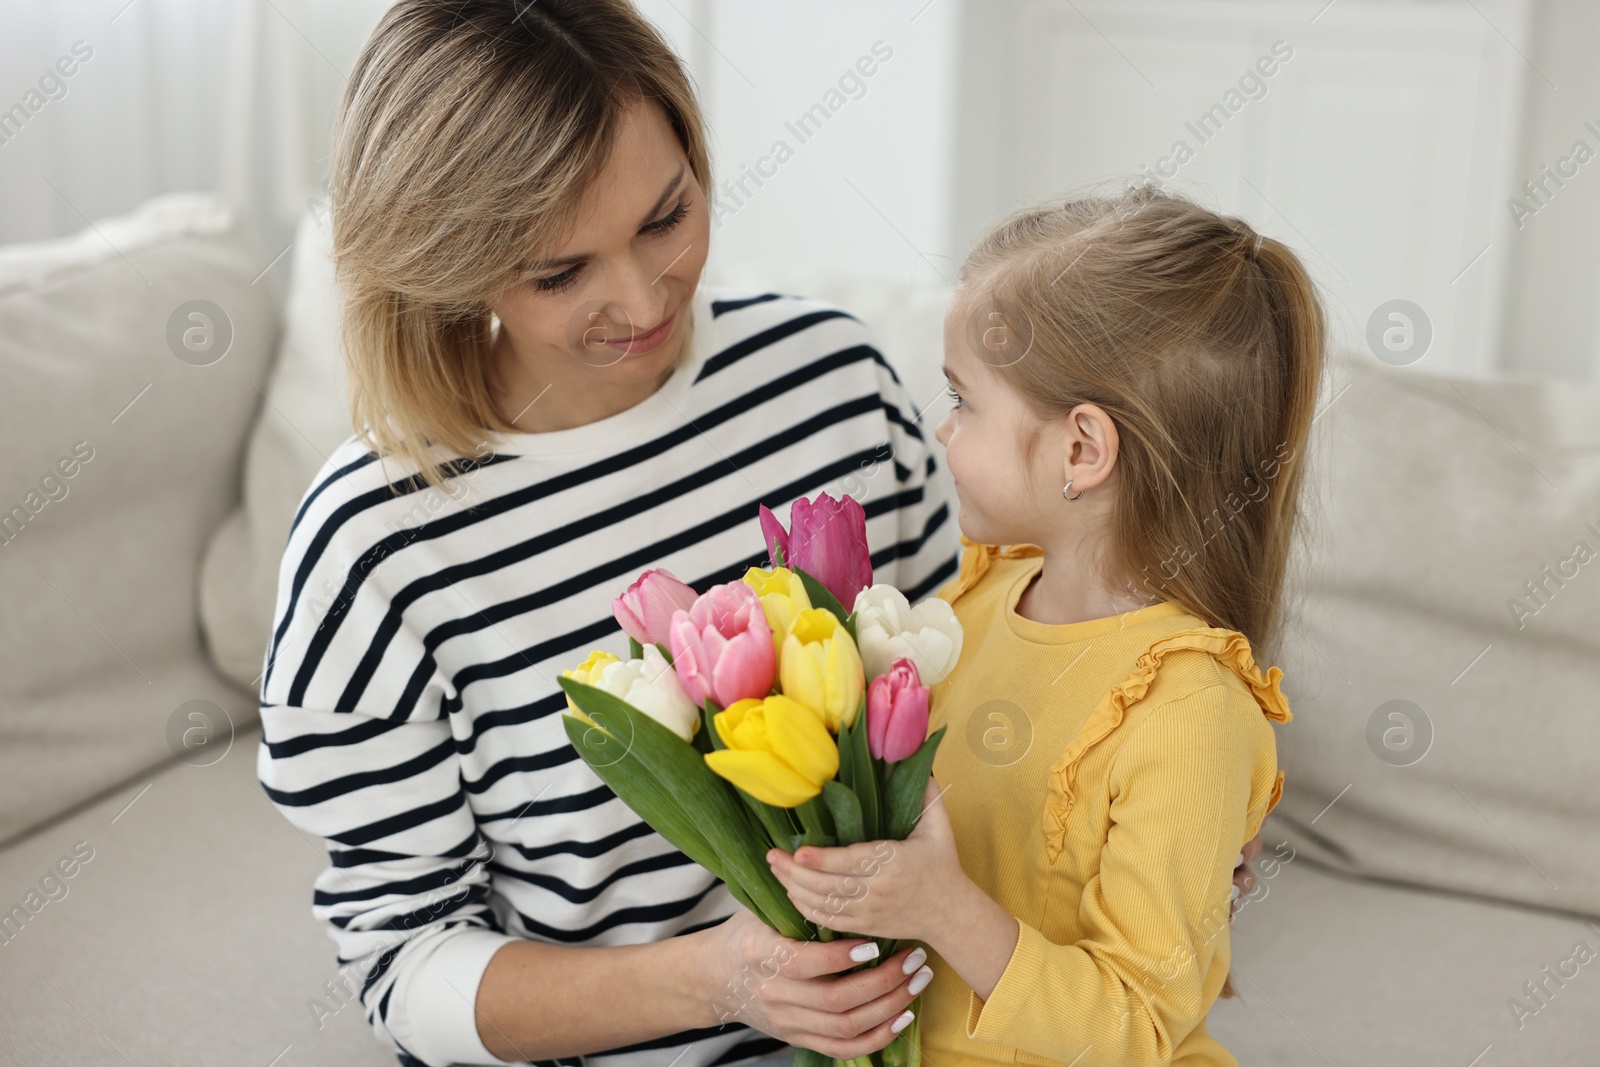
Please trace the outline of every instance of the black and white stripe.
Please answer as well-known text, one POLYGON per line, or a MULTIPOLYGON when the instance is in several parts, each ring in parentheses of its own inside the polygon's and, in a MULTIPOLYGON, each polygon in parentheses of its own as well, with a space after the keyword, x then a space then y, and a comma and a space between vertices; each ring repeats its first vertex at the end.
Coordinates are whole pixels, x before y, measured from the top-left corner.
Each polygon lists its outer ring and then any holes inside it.
MULTIPOLYGON (((931 477, 937 464, 913 402, 858 320, 816 300, 702 289, 696 294, 693 372, 595 433, 524 434, 496 440, 494 452, 462 465, 444 495, 389 459, 379 463, 352 437, 332 455, 303 498, 286 547, 261 696, 260 780, 274 803, 299 829, 325 838, 331 862, 314 883, 313 913, 326 923, 375 1029, 405 1063, 496 1062, 479 1044, 471 1007, 487 959, 511 937, 579 947, 642 943, 713 926, 739 907, 723 885, 639 821, 576 755, 560 723, 565 701, 554 679, 598 646, 626 656, 626 639, 611 616, 610 603, 642 569, 662 566, 697 588, 735 579, 765 559, 756 508, 763 502, 786 518, 788 501, 824 490, 863 501, 875 578, 921 600, 955 574, 959 557, 955 514, 931 477)), ((607 1067, 698 1067, 745 1062, 785 1047, 765 1034, 735 1025, 682 1033, 577 1059, 607 1067)))

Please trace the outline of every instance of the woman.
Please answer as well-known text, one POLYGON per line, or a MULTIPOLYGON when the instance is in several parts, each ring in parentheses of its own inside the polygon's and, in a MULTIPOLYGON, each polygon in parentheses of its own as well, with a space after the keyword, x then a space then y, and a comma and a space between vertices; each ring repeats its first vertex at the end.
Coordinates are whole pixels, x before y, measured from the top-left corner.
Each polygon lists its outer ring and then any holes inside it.
POLYGON ((738 905, 721 882, 649 829, 599 781, 566 740, 556 677, 594 646, 626 651, 610 602, 641 569, 662 566, 702 590, 765 559, 756 510, 827 490, 863 502, 875 576, 918 600, 956 573, 958 537, 948 503, 928 487, 936 464, 911 399, 857 320, 818 302, 759 293, 711 293, 699 285, 709 234, 709 170, 701 117, 678 59, 625 0, 401 0, 385 14, 352 70, 336 126, 332 160, 333 252, 341 283, 353 422, 361 431, 331 457, 303 498, 282 561, 274 632, 262 685, 260 780, 296 827, 327 839, 331 863, 316 880, 313 913, 327 923, 374 1030, 408 1064, 519 1062, 583 1056, 611 1067, 736 1064, 801 1045, 844 1058, 884 1047, 924 956, 905 951, 845 979, 858 938, 824 945, 787 942, 738 905))

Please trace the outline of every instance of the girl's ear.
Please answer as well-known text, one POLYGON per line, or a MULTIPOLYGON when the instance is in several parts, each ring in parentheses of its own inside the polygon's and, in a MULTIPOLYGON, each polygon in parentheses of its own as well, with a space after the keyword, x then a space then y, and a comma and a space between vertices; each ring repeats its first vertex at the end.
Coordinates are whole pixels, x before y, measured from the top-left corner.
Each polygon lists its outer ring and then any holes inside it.
POLYGON ((1103 485, 1112 474, 1118 454, 1119 438, 1116 426, 1104 409, 1093 403, 1082 403, 1070 410, 1065 417, 1065 479, 1071 480, 1074 493, 1103 485))

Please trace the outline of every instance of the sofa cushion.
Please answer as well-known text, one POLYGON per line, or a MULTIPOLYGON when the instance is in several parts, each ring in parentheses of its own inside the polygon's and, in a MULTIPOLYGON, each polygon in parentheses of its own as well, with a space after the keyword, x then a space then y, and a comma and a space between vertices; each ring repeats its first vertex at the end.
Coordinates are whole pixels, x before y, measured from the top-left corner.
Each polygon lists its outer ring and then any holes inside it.
POLYGON ((1590 1067, 1596 1060, 1595 1018, 1600 1018, 1600 924, 1555 912, 1337 874, 1285 846, 1276 811, 1266 821, 1256 889, 1242 900, 1231 929, 1233 982, 1240 996, 1213 1004, 1206 1028, 1245 1065, 1403 1064, 1409 1067, 1482 1067, 1535 1064, 1545 1067, 1590 1067), (1524 983, 1541 988, 1535 997, 1524 983))
POLYGON ((1600 391, 1566 384, 1456 379, 1386 366, 1364 355, 1340 357, 1313 448, 1312 538, 1298 557, 1281 662, 1295 720, 1280 730, 1280 763, 1286 773, 1284 798, 1274 813, 1295 849, 1339 870, 1600 915, 1600 851, 1593 847, 1600 814, 1595 768, 1600 737, 1600 442, 1600 391))
POLYGON ((235 734, 232 745, 205 767, 173 762, 0 853, 0 1062, 46 1066, 130 1063, 198 1067, 220 1064, 349 1067, 394 1067, 395 1056, 376 1039, 354 994, 362 975, 337 966, 335 945, 311 913, 312 882, 327 862, 321 841, 301 836, 266 799, 255 776, 259 729, 235 734))
POLYGON ((276 602, 279 565, 297 506, 329 454, 352 434, 344 385, 345 371, 339 335, 339 299, 329 247, 331 220, 307 213, 297 227, 283 340, 265 390, 267 401, 250 430, 245 460, 242 502, 217 529, 205 551, 200 581, 201 618, 216 667, 224 674, 254 689, 261 675, 276 602))
POLYGON ((237 499, 243 438, 262 399, 257 390, 277 342, 277 314, 266 285, 251 285, 269 264, 234 212, 211 196, 175 195, 152 200, 131 215, 100 221, 70 238, 0 248, 0 393, 9 401, 0 428, 0 573, 8 600, 0 631, 0 842, 174 755, 168 741, 216 724, 247 725, 256 715, 255 701, 214 672, 205 656, 196 611, 196 575, 204 539, 237 499), (201 719, 189 719, 191 701, 203 701, 201 719))

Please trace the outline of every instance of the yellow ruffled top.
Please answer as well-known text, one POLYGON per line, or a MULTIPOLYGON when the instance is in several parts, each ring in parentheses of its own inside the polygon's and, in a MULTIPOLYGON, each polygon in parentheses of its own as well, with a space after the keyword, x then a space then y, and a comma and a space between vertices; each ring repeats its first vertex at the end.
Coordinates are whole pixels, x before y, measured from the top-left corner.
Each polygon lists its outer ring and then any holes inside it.
POLYGON ((1221 989, 1230 958, 1227 918, 1235 857, 1281 798, 1284 775, 1277 767, 1274 724, 1292 721, 1277 666, 1262 674, 1242 633, 1206 625, 1173 601, 1106 618, 1053 626, 1025 618, 1014 611, 1023 592, 1042 567, 1042 549, 1035 545, 983 546, 964 537, 960 571, 937 594, 951 603, 966 632, 959 665, 933 691, 932 728, 948 727, 934 764, 966 873, 1018 920, 1021 935, 1006 971, 986 1002, 937 958, 922 1014, 926 1060, 939 1064, 1064 1062, 1095 1063, 1164 1062, 1207 1067, 1238 1062, 1205 1030, 1205 1014, 1221 989))

